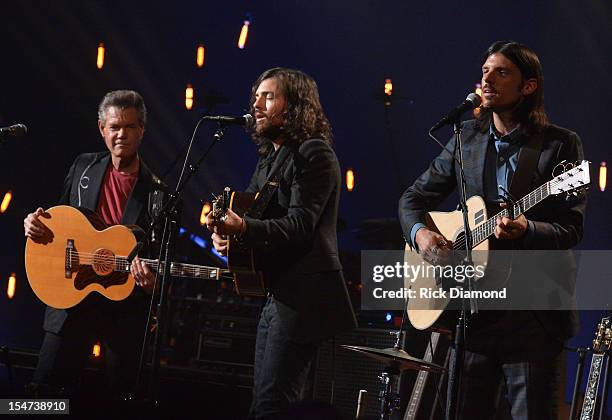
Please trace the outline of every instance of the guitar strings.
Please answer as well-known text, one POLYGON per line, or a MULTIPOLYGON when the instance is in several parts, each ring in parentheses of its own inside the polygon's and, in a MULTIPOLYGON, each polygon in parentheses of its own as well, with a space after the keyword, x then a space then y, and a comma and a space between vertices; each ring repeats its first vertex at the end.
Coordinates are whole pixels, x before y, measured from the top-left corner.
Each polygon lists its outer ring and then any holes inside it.
MULTIPOLYGON (((98 256, 97 254, 77 251, 71 251, 70 257, 77 257, 82 265, 90 265, 94 263, 113 263, 116 267, 125 268, 129 265, 127 261, 127 257, 107 256, 98 256)), ((182 273, 189 272, 195 273, 199 270, 207 274, 219 270, 221 274, 224 269, 193 265, 194 264, 172 263, 171 271, 182 273)), ((144 261, 153 265, 153 268, 157 270, 162 267, 164 263, 161 263, 156 260, 148 259, 141 259, 144 261)))
MULTIPOLYGON (((537 188, 525 196, 521 199, 517 201, 518 210, 524 209, 523 212, 528 210, 536 204, 551 195, 550 191, 559 184, 563 182, 563 180, 553 179, 537 188), (534 197, 536 202, 531 205, 530 204, 534 197), (538 195, 540 195, 540 199, 536 200, 538 195)), ((508 209, 504 209, 477 227, 472 232, 472 238, 474 242, 473 246, 477 245, 489 237, 492 232, 487 234, 487 230, 493 230, 495 226, 495 222, 498 217, 504 217, 509 215, 508 209)), ((453 243, 453 250, 462 250, 466 249, 466 240, 464 232, 462 230, 459 235, 463 235, 460 240, 453 243)), ((513 206, 513 212, 516 207, 517 206, 513 206)))

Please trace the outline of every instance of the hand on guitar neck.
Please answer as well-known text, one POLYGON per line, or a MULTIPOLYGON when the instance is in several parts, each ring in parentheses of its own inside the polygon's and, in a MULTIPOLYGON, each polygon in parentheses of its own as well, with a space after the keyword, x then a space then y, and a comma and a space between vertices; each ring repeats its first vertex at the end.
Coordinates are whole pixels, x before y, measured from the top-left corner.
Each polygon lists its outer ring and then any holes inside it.
MULTIPOLYGON (((514 219, 514 220, 508 217, 498 217, 496 220, 495 232, 494 232, 496 239, 507 239, 512 240, 521 238, 526 234, 528 227, 528 221, 522 212, 519 216, 514 219)), ((501 203, 501 208, 508 208, 507 203, 501 203)))
POLYGON ((130 266, 130 271, 134 278, 137 285, 143 288, 143 289, 148 295, 152 295, 155 285, 155 274, 144 261, 140 260, 139 257, 135 257, 130 266))
POLYGON ((227 249, 228 241, 226 238, 227 235, 243 235, 246 231, 246 224, 245 220, 230 209, 227 209, 225 215, 220 219, 215 218, 212 212, 207 215, 206 222, 207 227, 212 233, 212 240, 216 250, 222 255, 227 255, 227 249))

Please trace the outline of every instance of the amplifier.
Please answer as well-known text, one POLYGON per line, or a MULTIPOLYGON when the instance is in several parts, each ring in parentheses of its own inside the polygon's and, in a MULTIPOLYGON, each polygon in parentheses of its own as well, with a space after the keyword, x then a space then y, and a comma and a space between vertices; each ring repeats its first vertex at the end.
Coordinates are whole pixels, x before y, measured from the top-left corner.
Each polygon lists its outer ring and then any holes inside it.
POLYGON ((253 318, 230 317, 219 315, 208 314, 199 335, 196 357, 197 362, 228 362, 249 365, 253 366, 255 347, 256 329, 258 320, 253 318))

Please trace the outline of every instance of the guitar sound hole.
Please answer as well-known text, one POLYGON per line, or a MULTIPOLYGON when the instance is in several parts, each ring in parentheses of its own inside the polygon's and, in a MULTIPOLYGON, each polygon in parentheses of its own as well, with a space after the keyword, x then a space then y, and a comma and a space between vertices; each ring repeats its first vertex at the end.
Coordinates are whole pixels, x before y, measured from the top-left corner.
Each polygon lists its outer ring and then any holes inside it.
POLYGON ((95 273, 100 276, 108 275, 114 271, 114 258, 115 256, 113 252, 109 250, 100 248, 102 249, 95 250, 92 265, 92 267, 95 273))

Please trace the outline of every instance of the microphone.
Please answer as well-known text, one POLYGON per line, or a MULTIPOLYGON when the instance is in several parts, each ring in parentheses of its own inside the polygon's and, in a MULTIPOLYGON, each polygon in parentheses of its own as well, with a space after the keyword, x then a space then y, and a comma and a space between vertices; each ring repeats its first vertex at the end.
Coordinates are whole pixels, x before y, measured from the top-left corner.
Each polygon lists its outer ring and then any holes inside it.
POLYGON ((0 138, 15 137, 20 137, 26 135, 27 131, 27 127, 23 124, 17 124, 7 127, 1 127, 0 130, 0 138))
POLYGON ((430 133, 446 125, 451 124, 457 121, 462 114, 477 107, 481 104, 481 97, 475 93, 470 93, 462 103, 453 109, 443 118, 433 126, 430 130, 430 133))
POLYGON ((221 124, 226 125, 240 125, 246 128, 251 128, 254 124, 254 117, 250 114, 246 114, 242 116, 205 116, 201 119, 209 121, 215 121, 221 124))

